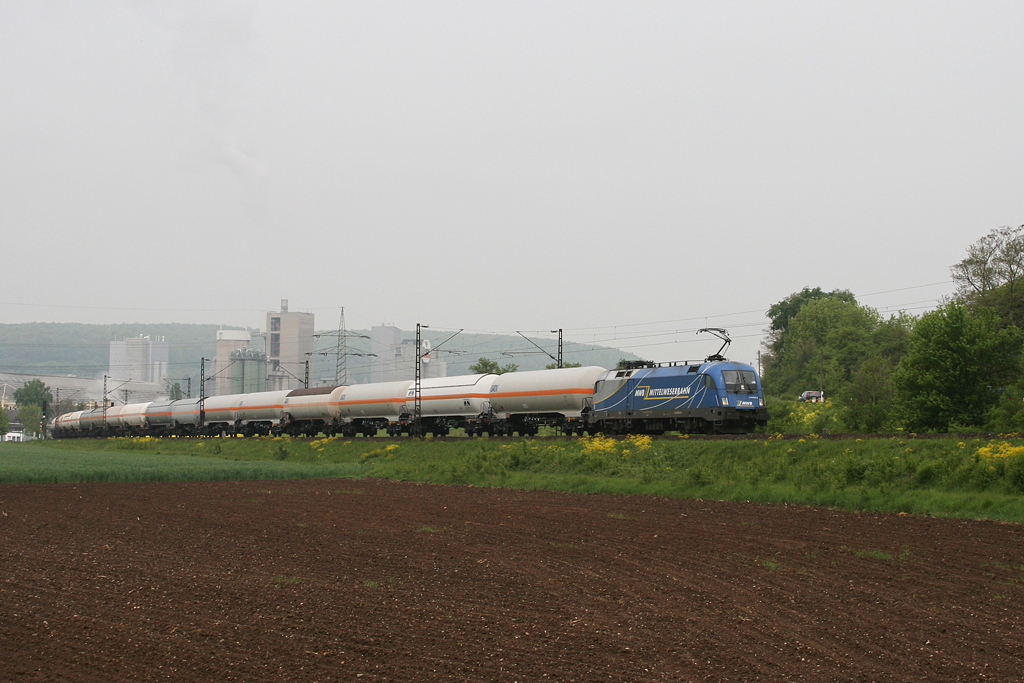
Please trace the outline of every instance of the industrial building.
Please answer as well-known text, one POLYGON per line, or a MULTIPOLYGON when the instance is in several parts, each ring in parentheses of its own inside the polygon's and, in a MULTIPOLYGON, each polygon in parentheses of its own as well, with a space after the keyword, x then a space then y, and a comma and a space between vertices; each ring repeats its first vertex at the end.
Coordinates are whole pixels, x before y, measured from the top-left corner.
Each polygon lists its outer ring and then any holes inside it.
POLYGON ((312 359, 314 352, 314 315, 310 313, 288 311, 288 299, 281 299, 281 311, 266 313, 266 355, 268 366, 266 390, 295 389, 304 387, 306 363, 312 359))
POLYGON ((216 349, 212 376, 214 380, 212 395, 225 395, 261 391, 266 385, 267 361, 264 353, 251 349, 252 336, 247 330, 218 330, 216 336, 216 349), (243 391, 239 386, 254 387, 243 391))
POLYGON ((168 376, 169 360, 169 346, 164 337, 153 337, 140 335, 136 337, 130 337, 123 340, 110 342, 109 351, 108 377, 116 379, 158 383, 168 376))
POLYGON ((240 348, 231 352, 228 371, 229 385, 229 394, 239 394, 259 392, 267 390, 267 357, 264 352, 251 348, 240 348))

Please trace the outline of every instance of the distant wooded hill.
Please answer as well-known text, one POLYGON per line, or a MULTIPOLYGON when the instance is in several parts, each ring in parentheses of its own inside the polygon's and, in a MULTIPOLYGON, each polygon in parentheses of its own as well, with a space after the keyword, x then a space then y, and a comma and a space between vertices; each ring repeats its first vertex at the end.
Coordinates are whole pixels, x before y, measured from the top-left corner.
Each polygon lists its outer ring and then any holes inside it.
POLYGON ((165 338, 169 345, 170 378, 200 377, 200 358, 212 358, 215 351, 216 330, 225 328, 217 325, 169 324, 132 324, 102 325, 63 323, 27 323, 23 324, 0 324, 0 371, 29 374, 70 375, 81 377, 100 377, 107 372, 109 359, 109 342, 139 335, 165 338))

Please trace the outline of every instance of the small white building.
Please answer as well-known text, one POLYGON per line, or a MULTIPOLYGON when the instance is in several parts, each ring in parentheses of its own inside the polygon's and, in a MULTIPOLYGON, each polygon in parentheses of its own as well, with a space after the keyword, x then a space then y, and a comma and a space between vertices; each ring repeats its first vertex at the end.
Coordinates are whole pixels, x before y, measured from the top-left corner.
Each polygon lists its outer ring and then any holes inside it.
POLYGON ((25 439, 24 433, 20 431, 12 431, 4 434, 3 439, 4 442, 23 442, 25 439))

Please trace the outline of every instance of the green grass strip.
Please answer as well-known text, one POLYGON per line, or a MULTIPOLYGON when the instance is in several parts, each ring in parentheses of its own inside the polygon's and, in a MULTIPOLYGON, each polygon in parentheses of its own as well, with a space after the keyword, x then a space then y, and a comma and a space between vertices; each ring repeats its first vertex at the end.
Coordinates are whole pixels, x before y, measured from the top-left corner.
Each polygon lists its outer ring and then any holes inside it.
POLYGON ((558 439, 461 439, 445 441, 337 438, 308 441, 288 438, 224 439, 109 439, 0 445, 0 482, 177 481, 335 477, 374 477, 426 482, 536 489, 819 505, 842 509, 990 519, 1024 522, 1024 440, 1014 437, 989 440, 925 439, 828 440, 810 436, 794 440, 770 437, 741 441, 718 441, 672 437, 652 441, 649 437, 558 439))

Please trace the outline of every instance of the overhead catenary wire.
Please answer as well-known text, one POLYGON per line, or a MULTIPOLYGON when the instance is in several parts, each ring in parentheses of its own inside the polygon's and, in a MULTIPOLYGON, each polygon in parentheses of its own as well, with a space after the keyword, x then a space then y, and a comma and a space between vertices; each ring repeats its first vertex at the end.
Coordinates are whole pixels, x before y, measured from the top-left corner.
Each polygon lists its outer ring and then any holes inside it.
MULTIPOLYGON (((564 329, 577 337, 577 341, 567 341, 567 352, 576 356, 600 352, 600 349, 586 349, 587 345, 608 345, 614 343, 628 346, 625 350, 698 343, 695 339, 666 339, 667 337, 689 333, 695 329, 681 326, 664 330, 663 326, 689 322, 714 320, 756 314, 763 316, 756 320, 741 320, 728 323, 730 329, 766 326, 767 318, 763 310, 753 309, 744 311, 644 322, 624 322, 600 326, 588 326, 564 329)), ((31 350, 98 350, 108 348, 110 342, 56 343, 0 342, 0 348, 31 350)), ((901 311, 908 312, 927 310, 941 303, 941 297, 880 306, 878 310, 885 312, 901 311)), ((3 363, 0 370, 13 373, 31 371, 41 374, 54 371, 56 363, 3 363)), ((90 362, 61 363, 59 368, 85 372, 102 372, 109 364, 98 361, 90 362)), ((867 293, 857 299, 951 284, 952 280, 935 282, 867 293)), ((266 309, 193 309, 114 307, 90 307, 81 308, 115 310, 190 311, 220 311, 257 310, 262 313, 266 309)), ((512 332, 468 329, 466 333, 509 337, 508 344, 498 353, 513 354, 524 352, 513 346, 512 332)), ((173 343, 176 351, 192 349, 209 349, 215 342, 196 342, 173 343)), ((466 344, 459 351, 468 356, 484 345, 493 343, 493 339, 466 344)), ((196 361, 167 362, 167 368, 187 368, 196 366, 196 361)), ((357 361, 353 363, 353 371, 365 370, 371 364, 357 361)), ((528 332, 541 338, 548 333, 549 329, 528 332)), ((0 302, 0 305, 36 306, 18 302, 0 302)), ((457 326, 433 325, 435 330, 456 329, 457 326)), ((762 336, 757 334, 732 335, 738 339, 762 336)), ((474 362, 468 359, 450 363, 457 366, 474 362)), ((43 304, 42 307, 77 307, 58 304, 43 304)), ((395 366, 398 360, 384 365, 395 366)), ((291 363, 297 367, 302 363, 291 363)))

